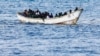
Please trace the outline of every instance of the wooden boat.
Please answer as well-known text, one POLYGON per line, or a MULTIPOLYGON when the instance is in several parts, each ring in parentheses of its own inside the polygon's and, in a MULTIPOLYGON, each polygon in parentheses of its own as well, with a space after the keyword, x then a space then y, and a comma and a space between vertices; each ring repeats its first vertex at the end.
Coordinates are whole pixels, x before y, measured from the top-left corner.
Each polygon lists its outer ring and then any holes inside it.
POLYGON ((60 17, 49 18, 45 19, 44 20, 40 18, 36 18, 26 17, 22 15, 19 13, 17 13, 17 16, 20 21, 24 23, 36 23, 49 24, 76 24, 79 18, 81 13, 82 13, 83 9, 79 9, 75 11, 72 11, 72 13, 69 12, 68 14, 60 17))

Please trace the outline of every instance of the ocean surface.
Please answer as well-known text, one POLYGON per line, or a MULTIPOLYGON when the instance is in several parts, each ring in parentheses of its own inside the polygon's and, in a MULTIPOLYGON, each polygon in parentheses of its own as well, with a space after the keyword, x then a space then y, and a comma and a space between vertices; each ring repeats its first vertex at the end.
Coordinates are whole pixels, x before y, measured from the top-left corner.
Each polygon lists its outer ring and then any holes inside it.
POLYGON ((100 56, 100 0, 0 0, 0 56, 100 56), (47 11, 54 14, 59 12, 63 12, 71 10, 70 9, 74 10, 75 8, 76 7, 80 7, 84 9, 84 10, 80 17, 78 23, 77 21, 77 25, 54 25, 36 24, 24 24, 19 21, 16 15, 17 12, 20 12, 26 9, 30 9, 29 8, 34 10, 38 9, 41 11, 47 11))

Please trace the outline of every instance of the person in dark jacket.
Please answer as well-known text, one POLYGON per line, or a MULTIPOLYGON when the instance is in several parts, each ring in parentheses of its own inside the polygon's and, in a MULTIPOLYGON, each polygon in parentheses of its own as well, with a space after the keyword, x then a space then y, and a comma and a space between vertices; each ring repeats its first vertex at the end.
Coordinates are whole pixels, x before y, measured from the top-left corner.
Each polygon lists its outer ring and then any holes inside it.
POLYGON ((66 13, 65 11, 63 15, 67 15, 67 11, 66 13))
POLYGON ((56 14, 55 17, 58 17, 60 15, 56 14))
POLYGON ((30 17, 32 17, 33 13, 34 12, 30 9, 28 10, 29 16, 30 17))
POLYGON ((70 13, 72 13, 72 10, 69 10, 70 13))
POLYGON ((51 18, 53 18, 53 14, 52 13, 48 16, 51 18))
POLYGON ((60 12, 59 15, 60 18, 62 16, 62 12, 60 12))
POLYGON ((74 11, 77 11, 78 9, 78 7, 76 7, 74 11))
POLYGON ((30 16, 29 15, 28 11, 26 10, 24 10, 23 15, 26 17, 30 16))

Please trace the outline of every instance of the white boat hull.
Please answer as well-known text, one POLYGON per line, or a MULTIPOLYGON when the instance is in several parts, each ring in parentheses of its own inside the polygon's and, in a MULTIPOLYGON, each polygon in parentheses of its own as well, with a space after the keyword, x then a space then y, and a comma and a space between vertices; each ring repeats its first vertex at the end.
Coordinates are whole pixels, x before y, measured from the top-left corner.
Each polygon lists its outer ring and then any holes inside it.
POLYGON ((17 14, 19 20, 24 23, 36 23, 49 24, 76 24, 79 18, 82 11, 82 9, 80 9, 71 13, 68 13, 67 15, 59 17, 51 18, 44 19, 44 20, 40 18, 31 18, 23 16, 19 14, 17 14))

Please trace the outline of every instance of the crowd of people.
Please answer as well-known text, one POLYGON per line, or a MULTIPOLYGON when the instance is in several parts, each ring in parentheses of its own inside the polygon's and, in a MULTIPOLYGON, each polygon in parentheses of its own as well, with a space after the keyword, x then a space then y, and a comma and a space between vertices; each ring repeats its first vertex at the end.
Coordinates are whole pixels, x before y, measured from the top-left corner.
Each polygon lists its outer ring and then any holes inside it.
MULTIPOLYGON (((52 13, 46 12, 42 12, 38 10, 35 11, 30 9, 28 10, 24 10, 23 14, 25 17, 38 18, 46 19, 47 18, 60 17, 68 14, 66 13, 68 12, 61 13, 63 12, 57 13, 54 17, 52 13)), ((72 11, 73 10, 69 10, 70 14, 72 11)), ((76 8, 75 11, 79 9, 77 8, 76 8)))

